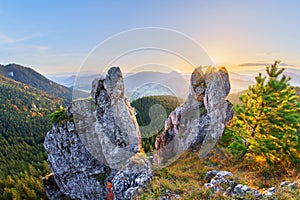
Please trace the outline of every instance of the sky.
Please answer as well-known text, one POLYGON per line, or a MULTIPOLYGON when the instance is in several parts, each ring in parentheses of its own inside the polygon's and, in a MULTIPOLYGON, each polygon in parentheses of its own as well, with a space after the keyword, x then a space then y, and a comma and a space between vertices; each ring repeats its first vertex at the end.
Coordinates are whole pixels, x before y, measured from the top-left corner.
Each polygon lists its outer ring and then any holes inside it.
POLYGON ((33 0, 20 1, 16 0, 0 0, 0 64, 16 63, 31 67, 44 74, 74 72, 78 71, 87 57, 99 43, 114 35, 127 30, 146 27, 158 27, 170 29, 183 33, 200 44, 216 65, 226 66, 229 70, 238 71, 253 69, 271 63, 275 60, 281 60, 284 66, 300 69, 300 0, 260 0, 238 1, 208 0, 190 1, 162 0, 144 1, 134 0, 122 1, 62 0, 41 1, 33 0))

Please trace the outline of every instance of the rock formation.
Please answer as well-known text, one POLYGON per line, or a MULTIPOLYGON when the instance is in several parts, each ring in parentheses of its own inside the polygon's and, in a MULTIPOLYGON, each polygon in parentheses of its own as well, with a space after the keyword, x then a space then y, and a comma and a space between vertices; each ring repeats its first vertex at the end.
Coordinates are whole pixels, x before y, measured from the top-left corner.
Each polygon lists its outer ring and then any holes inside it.
POLYGON ((107 195, 104 185, 107 177, 109 179, 110 168, 105 165, 95 158, 88 152, 78 136, 78 134, 74 128, 74 123, 69 120, 68 125, 60 126, 53 126, 53 129, 47 133, 44 144, 45 149, 48 154, 48 163, 53 175, 48 178, 44 178, 44 183, 47 195, 48 195, 49 199, 58 199, 63 195, 72 199, 98 199, 107 195), (98 180, 100 176, 102 179, 98 180))
POLYGON ((140 150, 141 144, 141 138, 138 126, 132 109, 124 94, 124 86, 122 74, 118 67, 113 67, 107 73, 106 77, 93 81, 92 100, 78 100, 73 102, 67 113, 68 119, 53 126, 52 130, 48 132, 45 139, 44 146, 48 155, 48 161, 52 174, 44 178, 43 181, 49 199, 61 199, 65 198, 76 199, 106 199, 107 194, 106 183, 111 181, 114 189, 123 184, 124 191, 119 189, 114 191, 116 192, 115 199, 125 199, 121 196, 125 194, 130 198, 133 193, 141 186, 150 180, 153 176, 150 163, 143 159, 139 160, 135 155, 140 150), (130 184, 122 183, 125 181, 124 177, 128 177, 130 184))
MULTIPOLYGON (((47 133, 44 144, 48 157, 48 161, 52 174, 43 179, 47 195, 51 199, 106 199, 107 194, 106 183, 111 182, 113 187, 114 199, 130 199, 153 178, 151 164, 143 154, 138 153, 141 148, 141 137, 138 125, 133 110, 124 94, 124 86, 122 74, 118 67, 112 67, 104 77, 93 81, 93 88, 91 92, 92 100, 75 100, 67 112, 68 119, 53 126, 52 130, 47 133)), ((155 162, 163 165, 190 147, 200 143, 202 144, 200 151, 203 155, 212 148, 223 132, 225 123, 232 117, 231 105, 225 99, 230 89, 228 74, 225 68, 218 69, 210 68, 204 74, 199 67, 193 73, 191 79, 190 93, 185 103, 172 112, 165 122, 165 131, 156 140, 155 162)))
POLYGON ((197 144, 202 144, 199 156, 203 157, 212 149, 222 134, 226 123, 226 122, 233 117, 232 104, 225 100, 230 90, 229 74, 224 67, 217 69, 209 67, 204 74, 201 68, 195 69, 191 77, 190 93, 185 103, 181 106, 176 108, 169 116, 165 122, 165 130, 161 135, 157 137, 155 145, 156 151, 154 155, 155 164, 164 166, 190 147, 197 144))
POLYGON ((76 128, 82 141, 88 150, 96 158, 114 169, 121 169, 128 159, 136 154, 141 149, 141 137, 139 129, 134 113, 134 111, 129 102, 124 94, 124 84, 122 74, 118 67, 111 67, 108 71, 105 77, 94 80, 91 93, 92 99, 91 101, 81 100, 74 101, 73 104, 72 109, 74 113, 74 120, 76 124, 76 128))
POLYGON ((214 170, 207 172, 206 177, 205 177, 208 182, 209 183, 204 184, 205 187, 211 190, 213 194, 217 193, 218 192, 222 192, 224 196, 231 197, 234 199, 243 199, 246 195, 250 195, 254 197, 256 199, 261 199, 262 195, 256 190, 252 189, 246 185, 236 183, 234 180, 234 177, 232 173, 227 171, 219 171, 214 170))

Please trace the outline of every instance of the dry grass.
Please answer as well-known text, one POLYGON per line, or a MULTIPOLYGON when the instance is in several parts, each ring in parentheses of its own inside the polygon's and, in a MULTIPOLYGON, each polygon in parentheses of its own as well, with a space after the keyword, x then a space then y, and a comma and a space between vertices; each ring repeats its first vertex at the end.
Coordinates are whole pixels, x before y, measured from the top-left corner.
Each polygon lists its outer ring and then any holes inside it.
MULTIPOLYGON (((231 172, 235 175, 235 182, 249 185, 252 189, 257 189, 262 193, 266 192, 268 188, 275 186, 276 188, 280 188, 280 184, 283 180, 296 181, 300 187, 300 174, 295 170, 283 170, 277 171, 261 166, 257 166, 257 164, 250 160, 242 160, 238 161, 231 158, 227 152, 221 149, 217 149, 212 152, 208 158, 203 159, 199 159, 198 154, 190 151, 184 153, 176 162, 165 168, 155 171, 155 178, 147 188, 148 189, 135 199, 159 199, 159 197, 165 195, 168 190, 173 195, 173 199, 180 196, 180 199, 228 199, 230 198, 223 197, 222 194, 212 195, 212 192, 203 186, 206 182, 205 178, 206 172, 214 169, 219 170, 226 170, 231 172)), ((277 199, 300 199, 300 190, 292 190, 285 188, 283 189, 279 189, 276 195, 277 199)))

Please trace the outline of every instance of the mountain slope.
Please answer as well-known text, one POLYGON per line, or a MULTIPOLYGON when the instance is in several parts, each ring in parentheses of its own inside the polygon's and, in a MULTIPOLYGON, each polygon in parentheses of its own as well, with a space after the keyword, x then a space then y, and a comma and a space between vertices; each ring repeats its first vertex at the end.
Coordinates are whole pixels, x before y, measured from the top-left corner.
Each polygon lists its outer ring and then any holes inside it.
POLYGON ((9 64, 7 65, 0 65, 0 74, 6 77, 35 88, 43 91, 49 94, 57 97, 71 99, 71 89, 68 88, 58 84, 48 79, 39 73, 30 68, 26 67, 16 64, 9 64))
POLYGON ((0 83, 0 175, 0 199, 35 199, 46 198, 40 178, 48 172, 47 161, 46 163, 47 155, 44 150, 43 145, 44 138, 47 131, 51 127, 49 118, 49 114, 51 113, 61 105, 69 105, 71 96, 66 88, 53 83, 55 89, 42 85, 48 80, 31 69, 18 66, 19 67, 15 68, 1 66, 0 83), (12 71, 15 79, 10 78, 8 70, 12 71), (58 96, 62 96, 66 93, 65 98, 58 96))

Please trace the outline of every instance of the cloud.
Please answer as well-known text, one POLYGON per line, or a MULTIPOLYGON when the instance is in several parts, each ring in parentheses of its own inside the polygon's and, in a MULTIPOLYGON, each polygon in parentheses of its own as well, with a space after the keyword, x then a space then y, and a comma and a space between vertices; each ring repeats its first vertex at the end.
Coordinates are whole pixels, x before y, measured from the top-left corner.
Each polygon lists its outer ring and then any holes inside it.
MULTIPOLYGON (((274 63, 242 63, 237 66, 244 67, 259 66, 269 66, 274 63)), ((280 66, 293 66, 295 65, 284 63, 280 63, 280 66)))
POLYGON ((48 50, 49 48, 48 46, 38 45, 26 44, 22 45, 24 44, 20 45, 8 46, 1 46, 0 49, 9 51, 25 51, 34 50, 41 51, 48 50))
POLYGON ((36 33, 38 34, 28 35, 30 36, 25 36, 21 38, 15 38, 5 34, 1 33, 0 34, 0 44, 12 44, 25 41, 29 40, 36 37, 40 36, 40 34, 36 33))
POLYGON ((269 52, 262 52, 255 54, 258 56, 264 56, 262 57, 269 56, 274 56, 279 55, 279 52, 267 51, 269 52))
POLYGON ((25 41, 27 41, 40 36, 42 35, 38 33, 26 36, 19 38, 15 38, 11 36, 1 33, 0 34, 0 48, 1 50, 14 51, 31 51, 29 50, 41 51, 48 50, 48 46, 43 45, 39 45, 27 43, 22 43, 25 41))

